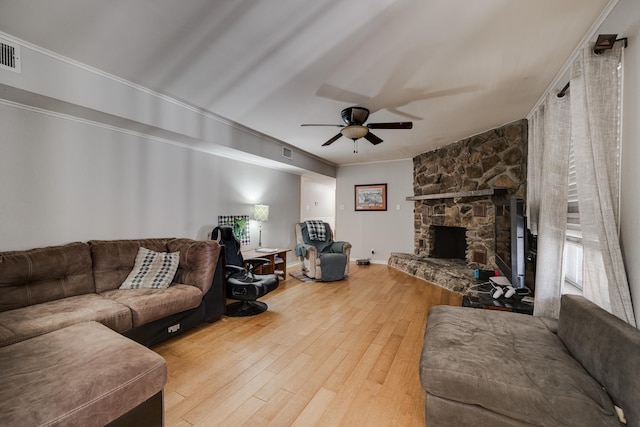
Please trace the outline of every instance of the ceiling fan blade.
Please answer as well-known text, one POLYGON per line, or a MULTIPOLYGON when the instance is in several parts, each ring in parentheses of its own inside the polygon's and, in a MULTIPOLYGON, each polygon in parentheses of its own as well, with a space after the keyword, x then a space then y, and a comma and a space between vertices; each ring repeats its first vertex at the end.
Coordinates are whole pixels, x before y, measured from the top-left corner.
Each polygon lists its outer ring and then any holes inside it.
POLYGON ((371 98, 349 90, 341 88, 325 83, 317 90, 316 95, 325 98, 354 105, 366 105, 371 102, 371 98))
POLYGON ((392 122, 390 123, 370 123, 366 126, 371 129, 412 129, 414 123, 410 122, 392 122))
POLYGON ((421 117, 408 113, 398 110, 400 109, 394 108, 387 108, 388 111, 392 113, 397 115, 402 116, 407 119, 414 120, 423 120, 423 117, 421 117))
POLYGON ((338 127, 342 127, 345 125, 333 124, 301 124, 302 127, 315 126, 325 126, 338 127))
POLYGON ((322 145, 322 146, 326 146, 330 145, 341 137, 342 135, 343 134, 339 133, 333 137, 323 144, 322 145))
POLYGON ((376 145, 383 142, 383 140, 370 132, 363 137, 373 144, 376 145))

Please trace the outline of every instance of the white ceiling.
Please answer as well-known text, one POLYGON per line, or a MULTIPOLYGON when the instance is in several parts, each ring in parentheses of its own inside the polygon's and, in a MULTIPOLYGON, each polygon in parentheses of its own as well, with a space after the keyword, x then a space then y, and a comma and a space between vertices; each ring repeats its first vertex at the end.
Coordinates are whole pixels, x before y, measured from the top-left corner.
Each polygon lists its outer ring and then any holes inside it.
POLYGON ((526 116, 611 0, 187 0, 0 0, 0 31, 201 108, 285 142, 336 164, 344 164, 408 158, 460 139, 526 116), (359 154, 353 155, 353 142, 343 137, 329 147, 320 146, 339 131, 330 127, 300 127, 302 123, 341 123, 340 110, 351 105, 363 105, 372 111, 369 122, 414 121, 413 130, 374 130, 385 142, 376 146, 360 139, 359 154))

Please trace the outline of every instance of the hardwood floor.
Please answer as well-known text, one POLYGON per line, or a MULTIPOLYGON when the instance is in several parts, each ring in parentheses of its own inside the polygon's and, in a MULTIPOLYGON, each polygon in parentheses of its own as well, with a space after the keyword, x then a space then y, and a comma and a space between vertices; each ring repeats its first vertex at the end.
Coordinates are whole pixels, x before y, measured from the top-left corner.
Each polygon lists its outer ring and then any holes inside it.
POLYGON ((418 367, 427 313, 431 306, 441 304, 461 305, 460 296, 384 265, 354 266, 348 279, 337 282, 304 283, 290 277, 281 283, 278 289, 261 299, 270 305, 268 312, 249 318, 224 318, 203 326, 152 347, 167 360, 169 376, 164 395, 166 426, 379 426, 424 426, 424 394, 419 382, 418 367))

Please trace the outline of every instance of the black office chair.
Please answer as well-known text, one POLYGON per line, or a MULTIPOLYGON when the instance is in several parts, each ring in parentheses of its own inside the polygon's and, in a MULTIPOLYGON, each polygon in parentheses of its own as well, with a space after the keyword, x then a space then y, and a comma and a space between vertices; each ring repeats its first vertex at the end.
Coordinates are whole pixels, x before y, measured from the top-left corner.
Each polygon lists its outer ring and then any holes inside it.
POLYGON ((216 240, 220 245, 224 245, 226 268, 226 286, 227 298, 239 300, 240 301, 227 305, 225 315, 232 317, 241 317, 257 315, 267 310, 267 304, 256 299, 276 289, 279 284, 279 278, 275 274, 263 275, 255 274, 254 270, 259 266, 270 262, 264 258, 253 258, 244 260, 240 250, 241 245, 233 233, 232 227, 226 226, 218 226, 213 229, 212 240, 216 240), (248 265, 248 271, 244 266, 248 265))

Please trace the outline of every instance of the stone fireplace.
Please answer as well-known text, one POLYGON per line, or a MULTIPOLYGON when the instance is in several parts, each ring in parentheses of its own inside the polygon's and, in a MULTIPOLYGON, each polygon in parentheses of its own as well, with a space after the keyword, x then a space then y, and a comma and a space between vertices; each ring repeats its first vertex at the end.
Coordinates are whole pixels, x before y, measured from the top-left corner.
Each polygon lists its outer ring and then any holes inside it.
POLYGON ((415 201, 414 214, 414 254, 393 253, 388 261, 390 265, 451 290, 464 293, 466 288, 475 284, 474 268, 495 270, 495 206, 504 202, 511 197, 526 197, 527 121, 523 119, 417 156, 413 159, 414 167, 414 195, 406 198, 415 201))
MULTIPOLYGON (((415 204, 420 206, 420 212, 413 214, 417 219, 415 223, 415 255, 422 257, 447 258, 459 258, 463 263, 471 268, 493 269, 492 264, 495 260, 494 249, 494 227, 495 217, 493 199, 505 197, 500 195, 441 199, 418 202, 415 204), (461 230, 464 230, 464 243, 464 252, 461 257, 455 256, 441 256, 436 245, 439 231, 451 229, 457 230, 459 243, 461 230)), ((504 194, 503 190, 497 191, 504 194)), ((449 240, 454 236, 448 236, 449 240)))

